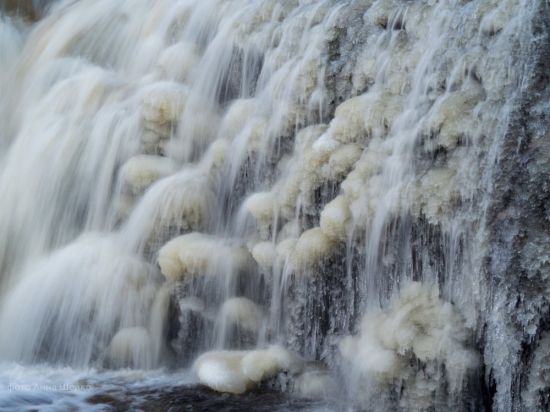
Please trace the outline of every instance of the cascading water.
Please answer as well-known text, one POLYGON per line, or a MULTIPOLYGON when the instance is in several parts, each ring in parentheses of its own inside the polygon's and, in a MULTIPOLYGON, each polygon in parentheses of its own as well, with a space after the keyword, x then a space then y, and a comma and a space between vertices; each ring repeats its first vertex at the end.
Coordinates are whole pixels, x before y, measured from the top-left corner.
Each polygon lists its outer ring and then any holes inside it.
MULTIPOLYGON (((550 243, 550 158, 548 81, 550 6, 545 0, 258 0, 61 0, 54 2, 20 2, 27 15, 13 14, 13 2, 0 2, 0 111, 0 363, 0 384, 36 379, 33 372, 109 386, 121 377, 131 383, 135 369, 187 385, 197 381, 217 391, 240 394, 255 388, 288 392, 290 397, 322 400, 302 407, 368 410, 544 410, 549 407, 550 243)), ((23 410, 45 403, 61 411, 68 406, 43 396, 34 401, 15 397, 0 395, 0 409, 23 410)))

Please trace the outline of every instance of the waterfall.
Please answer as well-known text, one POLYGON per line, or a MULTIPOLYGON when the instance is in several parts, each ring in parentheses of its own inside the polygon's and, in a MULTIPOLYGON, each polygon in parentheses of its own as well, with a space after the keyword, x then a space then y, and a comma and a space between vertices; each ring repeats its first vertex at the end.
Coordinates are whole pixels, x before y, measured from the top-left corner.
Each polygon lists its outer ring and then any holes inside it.
POLYGON ((266 384, 297 397, 312 398, 359 410, 544 410, 549 404, 550 214, 548 114, 550 97, 548 85, 550 5, 545 0, 58 0, 20 3, 19 9, 6 1, 0 11, 0 360, 31 368, 41 365, 98 370, 190 370, 199 382, 217 391, 240 394, 266 384))

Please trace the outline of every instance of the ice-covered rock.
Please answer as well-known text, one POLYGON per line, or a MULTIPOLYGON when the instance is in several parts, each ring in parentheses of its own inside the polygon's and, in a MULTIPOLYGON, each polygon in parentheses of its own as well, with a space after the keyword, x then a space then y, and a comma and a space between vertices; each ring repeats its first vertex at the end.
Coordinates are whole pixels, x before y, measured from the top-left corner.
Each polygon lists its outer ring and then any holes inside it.
POLYGON ((320 227, 325 235, 332 239, 341 240, 345 240, 348 235, 349 227, 351 216, 347 199, 343 195, 339 195, 325 206, 320 217, 320 227))
POLYGON ((389 380, 404 376, 412 358, 422 362, 436 361, 444 364, 451 390, 460 390, 466 372, 476 369, 480 355, 468 347, 468 331, 460 314, 455 307, 439 298, 437 288, 424 286, 416 281, 403 288, 398 298, 393 301, 388 311, 367 313, 361 323, 361 329, 357 336, 344 338, 340 344, 340 351, 351 367, 360 374, 374 379, 389 380))
POLYGON ((314 269, 319 267, 325 259, 330 258, 333 254, 336 246, 333 240, 324 233, 321 228, 313 228, 302 233, 297 241, 291 254, 291 264, 294 270, 298 272, 314 269))
POLYGON ((274 222, 277 206, 276 201, 277 195, 271 192, 259 192, 251 195, 246 199, 242 206, 243 210, 248 213, 253 217, 262 238, 269 238, 270 230, 274 222))
POLYGON ((260 329, 262 325, 263 315, 261 310, 252 300, 242 297, 235 297, 229 299, 224 302, 220 309, 219 318, 221 322, 229 326, 235 326, 249 333, 257 333, 260 329))
POLYGON ((263 241, 264 242, 259 242, 252 247, 251 252, 254 259, 257 263, 259 267, 266 271, 270 271, 276 261, 277 255, 276 245, 273 244, 273 242, 263 241))
POLYGON ((177 122, 182 114, 186 104, 188 92, 187 88, 175 82, 166 82, 155 83, 145 88, 142 93, 142 108, 141 113, 146 127, 154 131, 166 131, 166 125, 177 122))
POLYGON ((155 181, 162 177, 168 176, 177 170, 176 164, 170 159, 158 156, 140 155, 131 158, 123 165, 120 172, 123 183, 133 194, 140 194, 145 190, 155 181))
POLYGON ((198 233, 190 233, 171 240, 160 249, 158 255, 158 263, 162 273, 168 280, 181 281, 191 276, 200 275, 220 275, 236 273, 249 270, 253 265, 254 261, 246 248, 236 243, 210 235, 198 233))
POLYGON ((347 100, 339 105, 336 110, 335 116, 330 125, 328 132, 331 137, 336 140, 343 143, 356 143, 364 145, 373 137, 378 137, 383 136, 386 130, 390 128, 395 116, 399 113, 401 108, 398 100, 394 97, 386 93, 377 93, 371 92, 347 100))
POLYGON ((144 367, 149 367, 152 365, 153 353, 153 344, 148 331, 142 327, 133 327, 119 330, 112 339, 108 349, 108 353, 107 358, 111 366, 116 367, 133 367, 137 368, 144 367))
POLYGON ((184 42, 180 42, 173 45, 164 50, 159 59, 158 66, 161 76, 167 80, 180 82, 188 79, 192 70, 196 67, 199 60, 196 48, 194 45, 184 42))
POLYGON ((222 120, 220 131, 222 135, 232 141, 247 125, 247 121, 254 113, 258 107, 258 103, 255 99, 251 98, 249 99, 240 99, 233 102, 226 113, 222 120))
POLYGON ((338 384, 328 370, 311 369, 306 370, 296 377, 294 384, 294 393, 301 397, 312 399, 326 398, 332 395, 333 397, 338 391, 338 384))
POLYGON ((274 376, 281 371, 287 371, 293 373, 300 371, 302 367, 302 362, 300 358, 279 346, 272 346, 264 350, 242 351, 218 351, 208 352, 202 355, 195 361, 194 369, 201 383, 216 391, 237 394, 242 394, 255 387, 263 381, 274 376))

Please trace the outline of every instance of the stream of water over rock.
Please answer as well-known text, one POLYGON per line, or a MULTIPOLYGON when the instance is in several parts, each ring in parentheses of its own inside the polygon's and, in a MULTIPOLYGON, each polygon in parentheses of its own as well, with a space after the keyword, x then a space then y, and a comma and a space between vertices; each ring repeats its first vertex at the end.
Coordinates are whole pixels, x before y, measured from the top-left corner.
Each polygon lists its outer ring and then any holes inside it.
POLYGON ((0 3, 0 411, 39 410, 192 410, 543 411, 550 407, 550 56, 550 4, 545 0, 61 0, 0 3))

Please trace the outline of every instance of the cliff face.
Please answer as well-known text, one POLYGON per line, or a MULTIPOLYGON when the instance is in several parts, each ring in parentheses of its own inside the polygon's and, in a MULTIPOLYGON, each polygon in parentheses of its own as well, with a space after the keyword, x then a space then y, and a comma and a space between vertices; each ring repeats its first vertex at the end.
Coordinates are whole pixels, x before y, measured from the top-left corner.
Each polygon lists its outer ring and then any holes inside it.
POLYGON ((549 204, 550 197, 549 172, 550 168, 549 101, 550 93, 548 67, 550 63, 549 30, 549 2, 541 2, 531 25, 532 41, 520 54, 526 68, 518 97, 504 137, 498 148, 498 162, 491 180, 492 187, 487 222, 490 244, 486 267, 486 279, 490 296, 483 327, 484 345, 483 350, 486 366, 486 379, 494 391, 494 407, 498 410, 547 410, 549 406, 548 356, 549 300, 550 213, 549 204))

